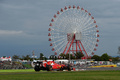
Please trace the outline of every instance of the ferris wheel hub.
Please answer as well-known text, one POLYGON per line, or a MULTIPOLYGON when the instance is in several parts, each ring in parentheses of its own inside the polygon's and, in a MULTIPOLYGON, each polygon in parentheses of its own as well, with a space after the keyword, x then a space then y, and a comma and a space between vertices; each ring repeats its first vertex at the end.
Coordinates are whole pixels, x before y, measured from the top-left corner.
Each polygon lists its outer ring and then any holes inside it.
POLYGON ((75 40, 81 41, 82 39, 82 33, 80 31, 79 33, 77 32, 75 33, 67 33, 67 41, 72 41, 74 37, 75 40))
POLYGON ((81 32, 77 33, 79 32, 75 33, 75 40, 80 40, 81 42, 82 38, 82 33, 81 32))

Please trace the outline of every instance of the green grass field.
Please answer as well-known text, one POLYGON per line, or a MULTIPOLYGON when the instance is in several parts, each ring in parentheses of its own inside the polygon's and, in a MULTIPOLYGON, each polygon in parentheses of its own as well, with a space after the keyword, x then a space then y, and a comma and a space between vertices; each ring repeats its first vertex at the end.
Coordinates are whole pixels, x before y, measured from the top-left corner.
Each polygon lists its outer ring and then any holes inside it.
POLYGON ((51 72, 44 71, 36 72, 32 69, 27 69, 25 70, 0 70, 0 80, 120 80, 120 71, 114 71, 116 70, 112 71, 69 71, 71 72, 67 71, 62 71, 64 72, 60 71, 49 71, 51 72))

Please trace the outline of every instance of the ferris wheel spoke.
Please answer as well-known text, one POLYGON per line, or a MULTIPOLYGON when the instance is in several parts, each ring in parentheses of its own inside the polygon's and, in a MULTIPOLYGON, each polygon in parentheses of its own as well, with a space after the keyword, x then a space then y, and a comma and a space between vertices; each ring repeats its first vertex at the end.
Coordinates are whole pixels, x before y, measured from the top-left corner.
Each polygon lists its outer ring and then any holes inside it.
POLYGON ((85 36, 83 41, 87 41, 87 43, 90 43, 95 44, 97 42, 93 42, 97 39, 96 38, 86 37, 85 36))
POLYGON ((93 38, 87 38, 87 40, 86 41, 91 44, 94 44, 95 46, 95 42, 92 41, 94 41, 93 38))
POLYGON ((93 25, 93 24, 92 20, 90 23, 86 25, 84 29, 85 29, 91 25, 93 25))
POLYGON ((61 41, 61 42, 54 46, 55 49, 57 47, 63 43, 65 42, 63 41, 61 41))
POLYGON ((90 46, 86 47, 88 48, 88 53, 89 55, 93 52, 94 48, 94 46, 92 46, 88 47, 90 46), (89 47, 93 47, 91 48, 89 47))
POLYGON ((87 44, 89 42, 89 43, 93 43, 93 42, 96 43, 96 38, 86 37, 86 38, 84 38, 85 41, 87 41, 87 44), (90 42, 89 41, 90 41, 90 42))
POLYGON ((65 32, 63 31, 58 29, 54 29, 53 31, 60 32, 65 32))
POLYGON ((59 52, 58 54, 59 54, 63 53, 65 46, 65 42, 64 45, 62 45, 59 49, 58 48, 59 52), (60 50, 61 48, 61 52, 60 50))
POLYGON ((82 30, 85 31, 82 33, 90 33, 97 32, 97 29, 93 28, 89 29, 82 30))
POLYGON ((60 33, 56 32, 52 32, 51 35, 55 35, 56 36, 61 35, 59 36, 66 35, 66 33, 64 33, 58 32, 60 33))
POLYGON ((84 29, 92 27, 95 27, 95 24, 91 21, 90 23, 85 25, 84 29))
POLYGON ((56 43, 64 40, 66 38, 62 38, 60 39, 59 39, 51 43, 56 43))
POLYGON ((89 44, 83 42, 83 45, 87 53, 88 56, 89 54, 89 47, 88 46, 89 44), (86 46, 85 47, 85 45, 86 45, 86 46))
POLYGON ((79 23, 80 21, 80 26, 83 27, 83 23, 85 22, 84 16, 87 14, 83 14, 85 15, 80 16, 79 23))
POLYGON ((59 27, 62 25, 58 25, 60 26, 55 27, 53 31, 60 32, 64 32, 64 29, 59 27))
POLYGON ((87 40, 84 44, 87 45, 85 47, 89 50, 93 50, 95 47, 95 43, 93 42, 91 42, 87 40))
POLYGON ((91 18, 89 17, 90 18, 86 19, 86 22, 84 24, 84 28, 86 28, 86 25, 90 23, 88 22, 91 22, 91 18))
POLYGON ((59 35, 59 33, 53 33, 52 31, 51 35, 59 35))
POLYGON ((90 55, 92 52, 94 47, 90 45, 92 44, 88 43, 87 42, 86 40, 84 43, 83 41, 83 43, 85 47, 85 48, 85 50, 86 48, 88 53, 86 54, 90 55), (87 46, 85 46, 85 45, 86 45, 87 46))
MULTIPOLYGON (((89 31, 91 29, 96 29, 94 24, 93 26, 84 28, 83 32, 84 31, 89 31)), ((88 24, 88 26, 89 26, 89 25, 88 24)))
POLYGON ((85 26, 87 20, 88 22, 89 20, 88 21, 89 17, 87 14, 86 17, 84 19, 83 23, 85 26))
POLYGON ((66 36, 55 36, 51 37, 54 38, 55 40, 55 38, 59 39, 60 38, 64 38, 66 36))
POLYGON ((89 36, 87 37, 92 36, 96 36, 96 33, 93 34, 89 33, 87 34, 83 34, 83 36, 89 36))
MULTIPOLYGON (((85 41, 83 41, 85 45, 88 45, 86 47, 90 50, 91 50, 92 53, 93 49, 95 52, 96 50, 95 46, 99 46, 97 45, 99 44, 95 43, 95 38, 91 40, 89 39, 88 39, 85 41), (90 42, 91 41, 93 42, 90 42)), ((90 53, 90 54, 91 54, 91 53, 90 53)))
POLYGON ((90 32, 85 32, 81 34, 84 36, 96 36, 96 34, 95 30, 91 30, 90 32))
POLYGON ((66 43, 68 42, 64 42, 64 44, 59 47, 56 51, 56 52, 60 52, 58 54, 60 54, 61 51, 59 50, 63 48, 64 48, 65 44, 66 43))
POLYGON ((82 15, 83 20, 83 24, 85 22, 87 17, 89 16, 84 12, 84 15, 82 15))
POLYGON ((64 39, 58 40, 53 42, 53 44, 57 44, 62 43, 60 42, 67 40, 63 38, 64 39))
POLYGON ((63 47, 61 49, 60 53, 64 53, 63 52, 66 46, 67 42, 65 42, 63 47))

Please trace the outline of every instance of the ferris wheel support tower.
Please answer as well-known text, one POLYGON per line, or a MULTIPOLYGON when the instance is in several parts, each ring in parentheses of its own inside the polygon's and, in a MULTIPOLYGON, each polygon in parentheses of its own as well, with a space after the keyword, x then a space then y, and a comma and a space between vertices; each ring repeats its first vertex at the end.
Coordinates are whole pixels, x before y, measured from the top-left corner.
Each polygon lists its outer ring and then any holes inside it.
POLYGON ((81 42, 82 36, 81 32, 79 33, 68 33, 67 36, 68 43, 67 43, 65 48, 63 52, 63 54, 67 54, 71 51, 73 54, 74 56, 74 53, 80 52, 84 53, 83 52, 86 54, 86 58, 90 57, 88 56, 86 51, 82 43, 81 42), (68 45, 69 45, 69 46, 68 47, 68 45))

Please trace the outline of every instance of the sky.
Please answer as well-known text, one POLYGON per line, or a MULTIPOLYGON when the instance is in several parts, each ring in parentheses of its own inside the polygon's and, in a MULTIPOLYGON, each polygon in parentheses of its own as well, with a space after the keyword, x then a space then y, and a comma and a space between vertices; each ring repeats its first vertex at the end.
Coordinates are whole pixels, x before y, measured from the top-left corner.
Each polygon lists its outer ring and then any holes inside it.
POLYGON ((50 42, 48 40, 48 30, 50 21, 53 17, 54 14, 62 8, 66 7, 64 6, 74 5, 82 7, 92 14, 97 22, 97 24, 99 27, 99 31, 100 36, 99 39, 100 41, 96 52, 94 53, 97 55, 101 55, 104 53, 106 53, 111 56, 118 56, 117 51, 118 53, 118 48, 120 45, 120 0, 0 0, 0 56, 8 56, 19 55, 19 56, 26 55, 31 55, 32 57, 32 51, 34 50, 35 55, 39 57, 39 53, 43 53, 46 57, 54 54, 55 53, 51 51, 51 47, 49 45, 50 42))

